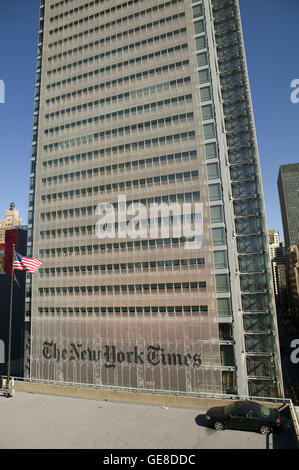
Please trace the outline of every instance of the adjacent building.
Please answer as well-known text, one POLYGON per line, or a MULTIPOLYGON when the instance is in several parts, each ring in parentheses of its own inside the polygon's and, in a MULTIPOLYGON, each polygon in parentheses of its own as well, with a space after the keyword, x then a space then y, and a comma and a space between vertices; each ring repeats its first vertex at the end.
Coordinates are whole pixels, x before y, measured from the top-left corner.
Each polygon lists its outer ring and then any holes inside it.
POLYGON ((292 245, 296 245, 299 244, 299 162, 294 164, 289 164, 280 166, 278 178, 278 188, 281 210, 285 244, 287 249, 292 245))
POLYGON ((285 243, 286 249, 287 261, 286 265, 287 271, 286 275, 289 307, 292 320, 298 324, 299 312, 299 299, 298 276, 298 257, 299 235, 299 163, 283 165, 280 168, 278 178, 278 188, 281 210, 285 243))
POLYGON ((27 279, 26 319, 28 356, 25 373, 34 379, 132 389, 281 396, 283 392, 275 308, 258 151, 244 49, 239 7, 237 0, 170 0, 98 1, 41 0, 38 43, 29 204, 28 254, 44 261, 39 273, 27 279), (140 210, 163 203, 168 209, 172 203, 179 209, 189 202, 193 208, 189 217, 171 213, 156 216, 158 231, 154 234, 140 230, 148 227, 149 217, 140 210), (100 202, 115 210, 118 220, 106 227, 112 237, 99 232, 100 202), (194 227, 203 226, 203 235, 194 239, 198 244, 189 245, 190 237, 176 231, 187 218, 194 227), (164 221, 170 229, 168 234, 162 231, 164 221))
POLYGON ((271 261, 275 258, 276 254, 276 250, 280 245, 280 236, 279 232, 275 229, 273 228, 269 228, 268 231, 268 240, 270 252, 270 259, 271 261))
POLYGON ((288 249, 287 275, 288 297, 289 303, 289 317, 294 325, 298 328, 299 326, 299 245, 293 245, 288 249))
POLYGON ((276 250, 276 255, 273 261, 275 275, 277 280, 277 291, 275 291, 277 304, 279 308, 285 311, 289 306, 288 296, 287 273, 287 269, 288 257, 286 249, 283 243, 279 244, 281 245, 276 250))
POLYGON ((3 272, 4 260, 4 251, 5 253, 4 247, 5 249, 5 245, 6 244, 2 243, 0 245, 0 272, 3 272))
MULTIPOLYGON (((7 360, 8 356, 10 305, 11 271, 13 259, 13 245, 15 245, 15 249, 22 254, 26 256, 27 240, 27 227, 20 225, 22 222, 19 217, 19 213, 15 208, 14 202, 6 213, 5 221, 1 221, 1 239, 4 243, 0 243, 0 298, 1 312, 0 335, 0 374, 7 375, 7 360)), ((11 371, 14 376, 18 377, 22 377, 24 372, 24 362, 25 306, 25 275, 21 272, 16 272, 15 277, 13 301, 12 330, 11 357, 11 371)))
POLYGON ((283 242, 280 241, 280 235, 278 231, 271 227, 268 231, 268 238, 270 254, 270 259, 272 267, 274 289, 276 304, 278 308, 286 310, 288 307, 287 278, 287 254, 286 249, 283 242))

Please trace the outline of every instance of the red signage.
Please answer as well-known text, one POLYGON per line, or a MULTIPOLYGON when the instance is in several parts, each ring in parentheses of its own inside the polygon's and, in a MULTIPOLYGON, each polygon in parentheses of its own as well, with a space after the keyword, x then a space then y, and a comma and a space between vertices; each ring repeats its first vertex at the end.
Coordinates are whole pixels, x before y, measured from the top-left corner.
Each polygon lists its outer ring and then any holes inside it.
POLYGON ((6 274, 11 274, 12 270, 13 260, 13 245, 15 245, 15 249, 17 252, 18 244, 18 229, 14 229, 10 230, 6 230, 5 235, 5 243, 4 264, 4 270, 6 274))

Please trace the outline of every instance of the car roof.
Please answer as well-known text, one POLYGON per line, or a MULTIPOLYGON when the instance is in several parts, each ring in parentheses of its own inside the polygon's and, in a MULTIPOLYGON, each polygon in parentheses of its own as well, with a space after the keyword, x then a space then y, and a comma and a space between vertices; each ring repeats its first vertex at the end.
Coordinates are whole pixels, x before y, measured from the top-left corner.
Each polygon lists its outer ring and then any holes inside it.
POLYGON ((260 407, 260 404, 256 402, 248 400, 241 400, 236 402, 235 401, 235 406, 240 407, 242 407, 247 406, 245 407, 250 408, 255 409, 260 407))

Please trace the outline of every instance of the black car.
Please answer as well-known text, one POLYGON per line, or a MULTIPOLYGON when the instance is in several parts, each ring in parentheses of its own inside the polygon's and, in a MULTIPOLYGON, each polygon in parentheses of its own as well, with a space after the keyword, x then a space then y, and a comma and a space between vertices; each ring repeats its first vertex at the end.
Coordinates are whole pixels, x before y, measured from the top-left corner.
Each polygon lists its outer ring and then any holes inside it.
POLYGON ((213 427, 217 430, 232 429, 259 431, 262 435, 268 435, 275 430, 278 430, 280 426, 280 412, 276 409, 270 408, 253 401, 237 401, 225 406, 209 408, 205 416, 207 425, 213 427))

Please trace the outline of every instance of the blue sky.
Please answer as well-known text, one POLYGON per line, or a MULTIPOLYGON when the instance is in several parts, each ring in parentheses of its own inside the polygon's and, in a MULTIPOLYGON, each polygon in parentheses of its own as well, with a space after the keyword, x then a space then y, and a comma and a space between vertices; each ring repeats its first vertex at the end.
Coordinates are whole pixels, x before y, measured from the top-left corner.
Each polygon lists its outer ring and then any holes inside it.
MULTIPOLYGON (((261 165, 268 226, 276 227, 283 237, 277 187, 277 177, 280 164, 299 162, 299 104, 293 104, 290 99, 291 89, 290 85, 292 80, 299 79, 299 0, 240 0, 242 19, 256 125, 261 165)), ((0 22, 0 80, 4 80, 6 89, 5 104, 0 104, 0 150, 1 172, 0 199, 0 219, 13 200, 26 224, 27 215, 34 87, 39 0, 15 0, 11 2, 2 2, 0 22)))

